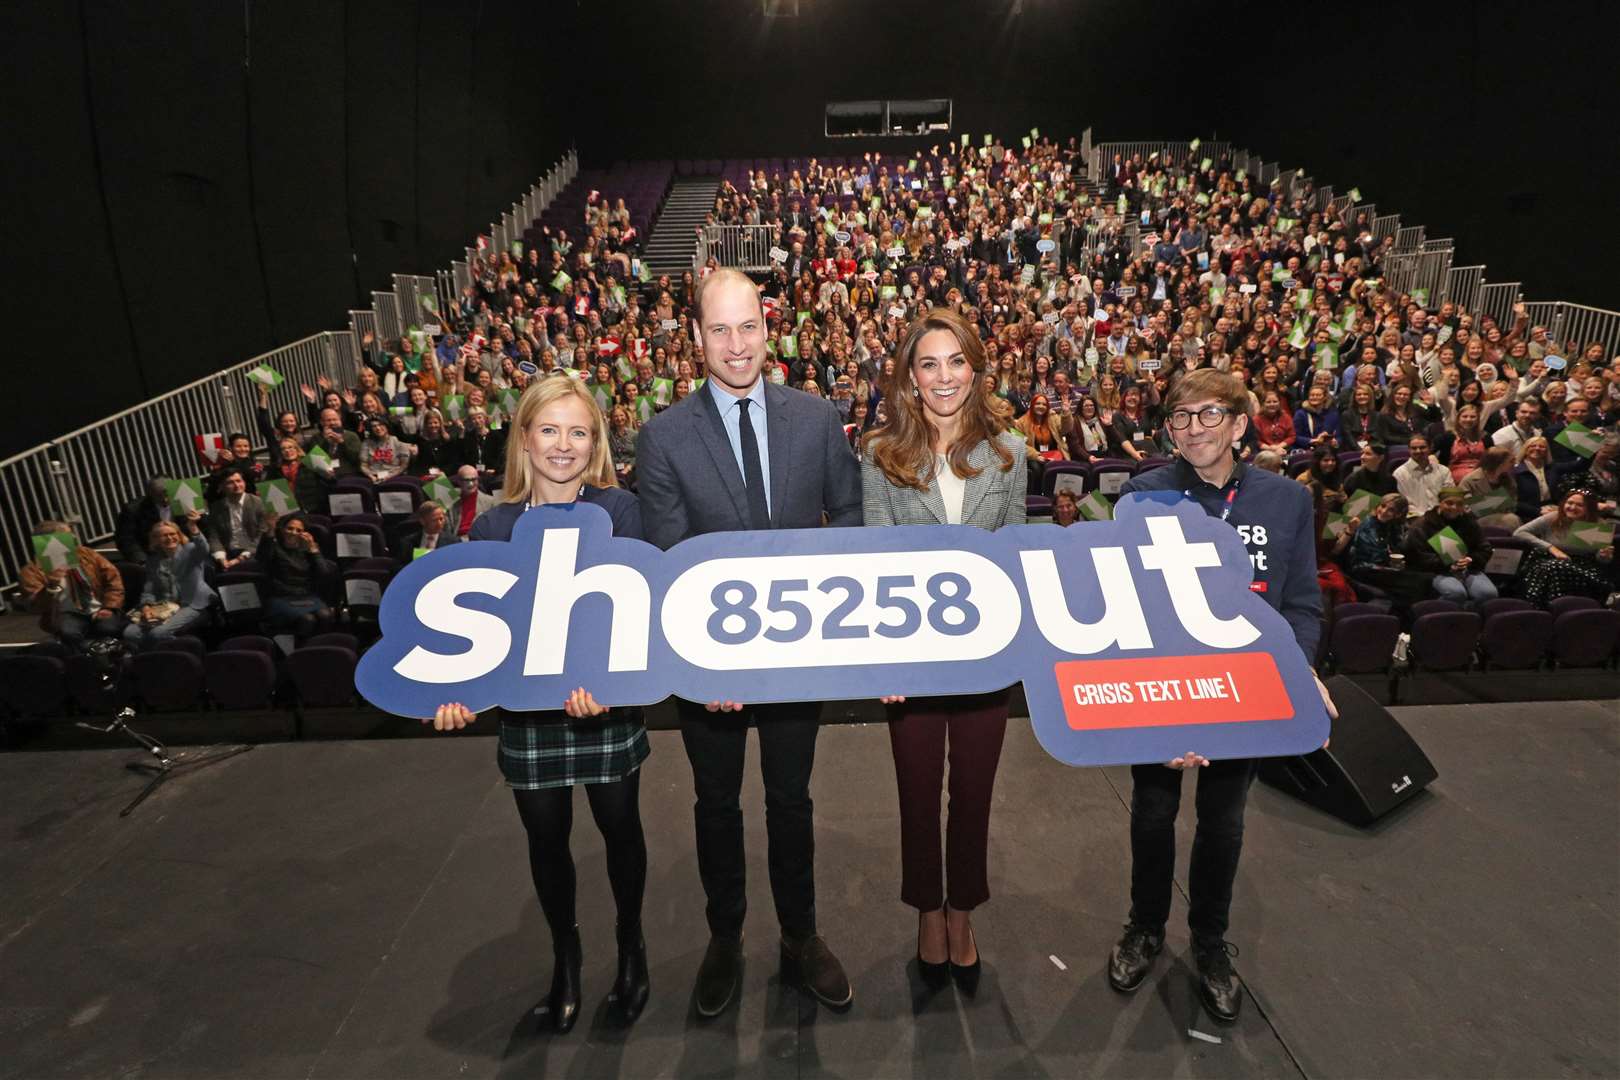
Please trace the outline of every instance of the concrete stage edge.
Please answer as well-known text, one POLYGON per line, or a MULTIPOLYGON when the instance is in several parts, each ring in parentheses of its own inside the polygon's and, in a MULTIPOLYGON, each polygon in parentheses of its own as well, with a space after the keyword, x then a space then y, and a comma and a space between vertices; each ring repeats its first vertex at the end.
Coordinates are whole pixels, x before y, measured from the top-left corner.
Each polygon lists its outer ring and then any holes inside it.
MULTIPOLYGON (((550 942, 531 890, 520 826, 487 737, 272 744, 169 783, 127 820, 116 815, 144 781, 122 767, 139 756, 126 749, 1 754, 0 1077, 943 1076, 1620 1076, 1620 705, 1564 704, 1441 706, 1395 710, 1441 773, 1432 789, 1370 831, 1342 824, 1259 784, 1253 790, 1231 934, 1250 996, 1235 1027, 1218 1028, 1196 1010, 1180 894, 1166 952, 1149 983, 1128 999, 1107 988, 1102 965, 1128 908, 1128 769, 1071 770, 1043 755, 1023 722, 1010 723, 992 815, 991 900, 974 918, 986 970, 977 998, 926 993, 911 969, 916 917, 899 903, 898 826, 887 732, 880 725, 824 727, 815 777, 820 925, 854 980, 857 1002, 846 1015, 821 1011, 778 983, 760 790, 752 762, 745 797, 751 863, 748 961, 740 1007, 713 1024, 697 1022, 689 994, 707 936, 692 841, 690 775, 677 734, 656 732, 641 789, 651 862, 645 915, 654 990, 646 1015, 626 1033, 600 1005, 613 976, 613 915, 598 836, 578 795, 574 836, 585 952, 586 1015, 569 1037, 536 1035, 528 1012, 549 983, 550 942)), ((1190 828, 1180 834, 1182 883, 1190 828)))

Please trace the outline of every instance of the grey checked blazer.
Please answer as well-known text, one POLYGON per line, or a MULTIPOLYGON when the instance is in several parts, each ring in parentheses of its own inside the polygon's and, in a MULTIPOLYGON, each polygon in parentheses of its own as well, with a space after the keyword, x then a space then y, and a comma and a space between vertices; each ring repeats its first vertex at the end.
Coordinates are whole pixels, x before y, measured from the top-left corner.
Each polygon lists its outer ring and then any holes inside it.
MULTIPOLYGON (((966 481, 960 523, 993 531, 1005 525, 1026 524, 1027 448, 1024 439, 1015 432, 1005 432, 996 437, 1012 455, 1012 466, 1004 471, 988 441, 979 443, 969 455, 968 463, 982 471, 966 481)), ((870 458, 862 463, 864 516, 866 525, 921 525, 946 523, 946 510, 936 485, 931 485, 924 491, 894 486, 870 458)))

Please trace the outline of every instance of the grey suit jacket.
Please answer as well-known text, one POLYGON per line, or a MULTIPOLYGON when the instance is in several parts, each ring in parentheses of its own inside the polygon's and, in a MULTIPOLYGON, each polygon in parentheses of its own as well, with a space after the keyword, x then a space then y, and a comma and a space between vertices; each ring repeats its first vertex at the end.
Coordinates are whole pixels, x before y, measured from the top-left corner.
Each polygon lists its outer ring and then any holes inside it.
MULTIPOLYGON (((704 388, 655 416, 640 430, 636 458, 636 493, 641 503, 645 539, 666 550, 684 539, 712 532, 748 530, 745 484, 711 394, 704 388)), ((861 476, 835 407, 823 399, 766 381, 764 388, 767 412, 771 527, 783 529, 810 528, 828 526, 861 526, 861 476)))
MULTIPOLYGON (((209 505, 206 533, 211 553, 225 554, 229 538, 230 522, 228 503, 226 499, 219 499, 209 505)), ((252 552, 265 532, 265 516, 261 499, 253 494, 244 494, 242 512, 243 530, 250 542, 245 550, 252 552)))
MULTIPOLYGON (((1002 432, 996 439, 1014 456, 1011 468, 1003 470, 988 441, 982 442, 969 453, 969 465, 980 469, 978 475, 966 480, 960 523, 993 531, 1005 525, 1026 524, 1027 448, 1023 438, 1016 432, 1002 432)), ((947 514, 937 485, 930 484, 925 491, 893 485, 869 457, 862 465, 865 524, 872 525, 947 524, 947 514)))

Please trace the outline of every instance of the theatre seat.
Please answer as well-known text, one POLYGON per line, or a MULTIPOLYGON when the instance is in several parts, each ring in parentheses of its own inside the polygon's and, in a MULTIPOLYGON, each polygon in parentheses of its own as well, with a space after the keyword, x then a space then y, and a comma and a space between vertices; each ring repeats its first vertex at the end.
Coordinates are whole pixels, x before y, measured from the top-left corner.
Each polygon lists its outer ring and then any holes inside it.
POLYGON ((1501 612, 1486 620, 1480 642, 1482 658, 1486 668, 1513 669, 1521 670, 1538 667, 1548 652, 1553 639, 1554 617, 1548 612, 1533 609, 1501 612))
POLYGON ((253 648, 218 651, 204 657, 205 686, 212 700, 222 708, 233 709, 266 708, 270 706, 274 690, 276 677, 273 657, 264 651, 253 648))
POLYGON ((1414 619, 1411 629, 1411 652, 1415 667, 1431 671, 1445 671, 1466 670, 1471 666, 1480 635, 1482 620, 1476 612, 1453 610, 1421 615, 1414 619))
POLYGON ((1620 641, 1620 612, 1603 609, 1594 603, 1593 607, 1568 610, 1555 617, 1552 641, 1552 657, 1560 668, 1603 667, 1613 663, 1620 641))
POLYGON ((350 649, 325 645, 306 645, 290 654, 286 661, 288 674, 300 701, 305 705, 316 707, 332 707, 352 704, 355 698, 354 675, 357 655, 350 649))

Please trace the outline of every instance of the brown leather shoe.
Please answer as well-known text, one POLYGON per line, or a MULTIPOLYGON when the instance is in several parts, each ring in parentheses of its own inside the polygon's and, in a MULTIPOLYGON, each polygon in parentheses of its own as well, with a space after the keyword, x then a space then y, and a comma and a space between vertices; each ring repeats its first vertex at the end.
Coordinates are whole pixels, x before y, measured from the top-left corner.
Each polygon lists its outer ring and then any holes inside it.
POLYGON ((782 982, 807 991, 821 1004, 836 1010, 847 1009, 853 1002, 853 989, 842 966, 820 935, 816 934, 797 942, 784 936, 781 945, 782 982))

